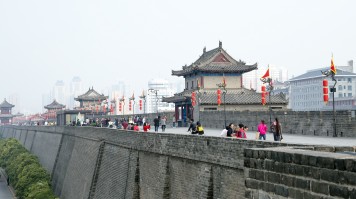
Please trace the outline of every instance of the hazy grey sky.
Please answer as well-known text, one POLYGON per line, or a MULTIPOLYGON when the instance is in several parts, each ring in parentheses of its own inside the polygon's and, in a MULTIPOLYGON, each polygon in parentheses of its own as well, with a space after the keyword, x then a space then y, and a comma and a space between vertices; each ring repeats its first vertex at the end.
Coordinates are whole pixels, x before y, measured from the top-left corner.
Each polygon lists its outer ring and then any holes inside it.
POLYGON ((356 58, 356 0, 298 0, 293 1, 279 0, 253 0, 247 1, 229 0, 181 0, 177 1, 161 0, 101 0, 63 0, 59 1, 39 0, 0 0, 0 102, 4 98, 16 93, 20 96, 22 106, 33 111, 41 110, 41 95, 50 91, 57 80, 63 80, 67 85, 74 76, 80 76, 83 82, 87 82, 99 90, 121 81, 131 84, 140 93, 150 79, 159 77, 177 80, 171 77, 171 69, 179 70, 183 64, 190 64, 198 58, 205 46, 209 50, 218 46, 219 39, 223 42, 223 47, 232 57, 251 63, 258 62, 260 68, 270 64, 288 69, 290 75, 298 75, 309 69, 325 66, 329 66, 331 54, 333 52, 336 65, 346 65, 348 60, 356 58))

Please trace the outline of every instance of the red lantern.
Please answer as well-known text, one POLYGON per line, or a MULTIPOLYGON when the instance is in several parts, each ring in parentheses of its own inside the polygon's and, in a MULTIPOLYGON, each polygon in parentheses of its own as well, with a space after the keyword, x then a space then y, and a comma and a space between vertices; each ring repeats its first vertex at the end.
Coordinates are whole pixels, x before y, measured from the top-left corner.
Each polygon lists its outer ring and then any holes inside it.
POLYGON ((323 81, 323 100, 326 105, 328 102, 328 82, 325 78, 323 81))
POLYGON ((132 109, 132 103, 130 99, 129 101, 129 111, 133 110, 132 109))
POLYGON ((266 93, 266 89, 265 85, 262 85, 261 90, 262 91, 261 94, 261 101, 262 105, 265 105, 266 103, 266 97, 265 99, 266 93))
POLYGON ((191 98, 192 106, 195 106, 196 104, 196 96, 195 92, 192 92, 191 94, 191 98))
POLYGON ((123 103, 119 102, 119 112, 123 111, 122 110, 122 104, 123 103))
POLYGON ((219 88, 217 91, 217 103, 219 107, 221 103, 221 91, 219 88))

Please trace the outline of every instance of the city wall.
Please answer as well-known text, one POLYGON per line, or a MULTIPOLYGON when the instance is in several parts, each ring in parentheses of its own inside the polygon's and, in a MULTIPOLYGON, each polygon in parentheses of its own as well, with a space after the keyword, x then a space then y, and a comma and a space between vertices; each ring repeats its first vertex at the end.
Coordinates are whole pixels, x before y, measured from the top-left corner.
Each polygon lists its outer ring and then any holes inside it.
POLYGON ((41 163, 51 175, 53 189, 60 198, 198 198, 234 198, 275 197, 279 198, 297 196, 291 194, 305 194, 309 193, 318 196, 347 196, 354 199, 356 189, 355 178, 350 178, 356 175, 356 156, 336 153, 343 151, 355 151, 355 147, 304 146, 292 144, 218 137, 148 133, 109 129, 102 128, 57 126, 53 127, 28 127, 9 126, 0 128, 3 138, 17 138, 26 148, 39 157, 41 163), (310 177, 301 172, 307 172, 307 168, 313 171, 320 169, 320 176, 310 177), (327 190, 315 190, 316 183, 329 185, 327 190), (341 173, 345 176, 342 181, 334 175, 341 173), (283 183, 287 176, 291 179, 289 184, 283 183), (267 187, 262 190, 260 186, 267 187))

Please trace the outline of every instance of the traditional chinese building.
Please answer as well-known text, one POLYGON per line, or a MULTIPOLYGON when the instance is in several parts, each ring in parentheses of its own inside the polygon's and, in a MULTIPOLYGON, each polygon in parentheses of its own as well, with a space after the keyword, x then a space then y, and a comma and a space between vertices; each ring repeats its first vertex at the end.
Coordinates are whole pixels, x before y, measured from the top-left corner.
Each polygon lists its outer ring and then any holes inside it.
MULTIPOLYGON (((177 76, 181 76, 185 78, 185 88, 183 92, 174 94, 174 96, 165 98, 163 100, 164 102, 175 103, 175 114, 176 120, 186 123, 188 118, 194 118, 196 122, 199 118, 199 114, 205 111, 216 110, 236 111, 253 110, 268 110, 269 106, 263 106, 261 103, 261 94, 256 92, 256 91, 244 88, 242 84, 242 74, 257 69, 257 63, 250 65, 240 60, 238 61, 229 55, 222 47, 222 42, 218 42, 220 46, 207 52, 205 47, 203 53, 195 62, 188 66, 183 66, 181 70, 172 70, 172 75, 177 76), (217 96, 217 91, 220 87, 221 93, 221 105, 218 107, 217 96), (193 90, 196 94, 196 101, 195 106, 192 106, 192 94, 193 90)), ((274 108, 286 108, 287 101, 283 95, 273 95, 269 101, 267 96, 267 103, 274 108)))
POLYGON ((0 105, 0 125, 12 124, 12 118, 15 116, 13 115, 12 114, 12 108, 15 106, 11 104, 4 99, 4 100, 0 105))
POLYGON ((75 109, 88 110, 97 111, 101 111, 101 107, 102 103, 106 102, 106 101, 108 98, 109 97, 102 94, 100 94, 92 88, 88 88, 90 89, 84 94, 80 95, 76 98, 73 98, 77 101, 79 101, 80 105, 80 106, 75 108, 75 109))
POLYGON ((52 121, 56 121, 56 112, 64 109, 65 107, 65 105, 59 103, 55 100, 50 104, 43 107, 48 110, 47 111, 47 112, 41 115, 44 117, 50 122, 52 121))

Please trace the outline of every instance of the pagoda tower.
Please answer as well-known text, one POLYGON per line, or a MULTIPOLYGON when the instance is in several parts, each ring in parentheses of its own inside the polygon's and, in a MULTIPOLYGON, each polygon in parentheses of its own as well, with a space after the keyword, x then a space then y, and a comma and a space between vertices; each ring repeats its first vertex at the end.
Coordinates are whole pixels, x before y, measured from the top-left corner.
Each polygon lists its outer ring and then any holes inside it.
POLYGON ((85 93, 73 99, 80 102, 80 106, 74 109, 89 110, 95 111, 96 110, 100 112, 101 112, 101 104, 106 102, 107 103, 108 96, 106 96, 102 94, 100 94, 92 88, 88 88, 90 89, 85 93))
MULTIPOLYGON (((261 104, 261 94, 253 90, 244 88, 242 78, 243 73, 249 72, 257 69, 257 63, 249 65, 240 60, 236 60, 227 53, 222 47, 222 42, 219 41, 219 46, 207 52, 205 47, 202 54, 197 60, 188 66, 182 66, 182 70, 172 70, 172 75, 177 76, 185 77, 185 89, 181 92, 173 95, 175 96, 163 98, 162 102, 175 103, 175 116, 176 120, 184 125, 192 118, 196 121, 200 120, 200 115, 205 111, 225 111, 268 110, 268 107, 261 104), (221 100, 217 100, 219 95, 221 96, 221 100)), ((283 95, 272 95, 271 101, 276 108, 286 108, 288 102, 283 95)))
POLYGON ((4 100, 0 105, 0 125, 4 125, 11 124, 12 122, 12 118, 15 116, 13 115, 12 114, 12 108, 15 106, 11 104, 4 99, 4 100))
POLYGON ((43 107, 48 110, 47 111, 47 112, 42 115, 42 116, 46 117, 48 121, 55 121, 56 119, 56 112, 64 109, 65 107, 65 105, 59 103, 54 99, 52 103, 43 107))

